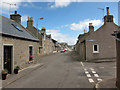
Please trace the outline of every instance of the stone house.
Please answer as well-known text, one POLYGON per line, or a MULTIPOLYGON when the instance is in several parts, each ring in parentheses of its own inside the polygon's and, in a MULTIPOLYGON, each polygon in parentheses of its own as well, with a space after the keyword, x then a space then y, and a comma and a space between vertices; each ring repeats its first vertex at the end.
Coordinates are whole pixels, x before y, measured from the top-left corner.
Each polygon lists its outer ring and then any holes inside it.
POLYGON ((2 28, 1 32, 0 30, 0 35, 2 35, 1 43, 1 47, 0 51, 1 55, 1 65, 2 69, 7 69, 9 73, 9 74, 13 73, 14 69, 16 66, 20 66, 22 70, 23 67, 24 68, 29 65, 30 56, 33 56, 33 60, 35 61, 39 60, 38 50, 39 44, 39 40, 31 35, 31 34, 27 32, 25 28, 21 25, 21 15, 17 14, 17 11, 15 11, 15 14, 10 15, 10 19, 9 19, 5 17, 0 15, 0 22, 2 22, 0 26, 0 28, 2 28))
POLYGON ((116 67, 117 74, 116 75, 116 85, 118 89, 119 90, 120 90, 120 71, 119 73, 120 69, 120 28, 119 26, 118 31, 114 31, 113 37, 114 35, 116 39, 116 50, 117 54, 116 67))
POLYGON ((42 28, 42 29, 38 31, 37 28, 36 29, 33 25, 33 19, 31 16, 30 18, 28 17, 27 23, 27 27, 26 28, 28 32, 29 32, 35 37, 39 39, 39 53, 40 55, 44 55, 48 54, 53 53, 54 43, 52 41, 51 35, 47 35, 46 32, 46 28, 42 28))
POLYGON ((114 23, 113 19, 113 15, 109 15, 109 7, 107 7, 107 14, 104 18, 104 26, 103 24, 100 28, 95 31, 94 32, 94 27, 91 22, 90 24, 89 22, 89 32, 85 33, 81 35, 79 35, 78 39, 77 48, 76 48, 80 55, 80 59, 89 60, 104 59, 111 59, 116 58, 116 50, 115 45, 116 47, 115 38, 116 37, 112 37, 111 33, 112 35, 113 31, 118 30, 118 26, 114 23))
POLYGON ((58 52, 59 50, 59 45, 57 41, 53 39, 52 38, 52 42, 54 43, 53 46, 54 44, 53 48, 53 52, 58 52))

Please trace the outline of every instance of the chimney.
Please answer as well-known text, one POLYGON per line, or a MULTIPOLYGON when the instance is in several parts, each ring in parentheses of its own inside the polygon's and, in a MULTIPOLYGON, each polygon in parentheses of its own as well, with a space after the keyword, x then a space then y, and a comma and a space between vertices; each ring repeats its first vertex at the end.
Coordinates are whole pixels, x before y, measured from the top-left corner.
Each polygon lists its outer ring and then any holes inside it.
POLYGON ((89 33, 94 32, 94 28, 92 24, 93 23, 89 23, 89 33))
POLYGON ((109 15, 109 7, 107 7, 107 15, 109 15))
POLYGON ((32 27, 33 27, 33 17, 28 17, 27 24, 27 28, 32 27))
POLYGON ((109 7, 106 7, 107 11, 107 14, 104 18, 104 23, 113 22, 113 15, 110 15, 109 12, 109 7))
POLYGON ((13 15, 12 13, 10 16, 10 20, 11 19, 15 21, 20 24, 21 24, 21 15, 16 13, 18 12, 16 10, 13 15))
POLYGON ((46 32, 46 28, 44 27, 42 27, 41 31, 45 36, 46 32))

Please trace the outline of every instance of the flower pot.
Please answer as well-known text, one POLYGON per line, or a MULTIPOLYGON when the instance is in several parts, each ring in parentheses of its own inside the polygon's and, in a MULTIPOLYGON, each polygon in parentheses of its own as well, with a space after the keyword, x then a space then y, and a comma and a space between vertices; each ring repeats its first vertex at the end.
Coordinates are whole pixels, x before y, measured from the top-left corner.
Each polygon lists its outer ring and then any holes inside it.
POLYGON ((2 74, 2 80, 6 80, 7 74, 5 73, 6 74, 2 74))
POLYGON ((18 74, 18 69, 14 69, 14 73, 17 74, 18 74))
POLYGON ((31 60, 33 59, 29 60, 29 61, 33 61, 31 60))

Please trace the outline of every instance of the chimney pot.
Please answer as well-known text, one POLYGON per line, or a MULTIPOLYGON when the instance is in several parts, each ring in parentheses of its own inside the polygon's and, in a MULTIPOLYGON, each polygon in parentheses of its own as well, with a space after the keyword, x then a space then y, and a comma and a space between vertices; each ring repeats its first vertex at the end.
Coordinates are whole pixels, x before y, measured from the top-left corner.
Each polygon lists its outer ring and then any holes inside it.
POLYGON ((107 15, 109 15, 109 7, 107 7, 107 15))
POLYGON ((15 11, 15 14, 17 14, 17 11, 15 11))
POLYGON ((29 16, 28 15, 28 20, 30 20, 29 16))
POLYGON ((92 32, 94 32, 94 27, 91 22, 90 24, 89 22, 89 30, 90 34, 92 32))
POLYGON ((93 26, 92 23, 89 23, 89 26, 93 26))
POLYGON ((85 34, 85 30, 84 28, 84 32, 85 34))

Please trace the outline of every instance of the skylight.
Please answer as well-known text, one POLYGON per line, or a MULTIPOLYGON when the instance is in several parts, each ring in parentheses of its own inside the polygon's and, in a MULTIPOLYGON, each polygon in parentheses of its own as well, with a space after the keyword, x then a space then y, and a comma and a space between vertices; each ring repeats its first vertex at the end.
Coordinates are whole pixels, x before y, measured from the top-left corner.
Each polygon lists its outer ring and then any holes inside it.
POLYGON ((23 32, 22 28, 20 28, 20 27, 16 25, 16 27, 14 24, 10 24, 13 26, 18 30, 23 32))

